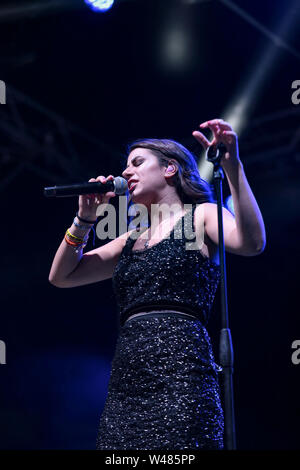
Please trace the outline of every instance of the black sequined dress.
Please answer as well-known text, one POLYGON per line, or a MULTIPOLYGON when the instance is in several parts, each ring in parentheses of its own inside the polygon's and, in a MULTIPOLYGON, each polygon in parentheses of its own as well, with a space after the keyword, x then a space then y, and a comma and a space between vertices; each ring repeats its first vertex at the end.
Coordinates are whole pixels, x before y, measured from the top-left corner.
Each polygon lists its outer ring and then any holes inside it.
POLYGON ((224 424, 218 376, 221 369, 215 362, 210 339, 205 327, 209 318, 209 313, 220 278, 220 267, 196 249, 193 219, 195 204, 191 210, 178 220, 169 236, 157 244, 143 250, 132 250, 136 238, 129 237, 123 249, 113 275, 113 285, 120 312, 120 329, 113 360, 106 401, 100 420, 96 447, 100 450, 166 450, 189 449, 222 449, 224 424), (145 312, 142 316, 131 317, 135 313, 145 312))

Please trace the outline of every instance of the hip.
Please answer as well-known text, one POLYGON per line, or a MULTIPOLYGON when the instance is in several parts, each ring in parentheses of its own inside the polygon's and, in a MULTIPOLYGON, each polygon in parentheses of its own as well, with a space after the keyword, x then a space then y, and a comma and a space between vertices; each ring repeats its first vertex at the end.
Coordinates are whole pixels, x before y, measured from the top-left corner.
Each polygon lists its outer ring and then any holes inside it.
POLYGON ((158 370, 162 367, 166 370, 178 370, 183 366, 194 372, 209 371, 220 372, 221 368, 215 362, 211 341, 207 330, 199 320, 183 312, 173 311, 149 311, 145 312, 139 312, 129 318, 120 329, 113 363, 124 368, 134 368, 138 370, 142 370, 151 363, 151 367, 158 370))

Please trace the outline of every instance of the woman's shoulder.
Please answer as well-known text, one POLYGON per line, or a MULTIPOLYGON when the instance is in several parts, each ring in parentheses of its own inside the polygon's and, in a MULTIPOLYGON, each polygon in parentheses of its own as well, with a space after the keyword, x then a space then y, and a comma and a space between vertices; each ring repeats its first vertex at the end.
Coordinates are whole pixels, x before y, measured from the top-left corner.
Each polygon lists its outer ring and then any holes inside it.
POLYGON ((195 204, 194 215, 195 218, 200 219, 204 218, 205 221, 205 216, 206 216, 216 211, 217 209, 217 204, 213 202, 202 202, 204 203, 199 203, 195 204))
POLYGON ((135 228, 133 229, 131 229, 124 233, 119 236, 118 238, 120 241, 121 245, 125 246, 125 245, 130 238, 132 238, 132 234, 137 231, 136 230, 135 228))

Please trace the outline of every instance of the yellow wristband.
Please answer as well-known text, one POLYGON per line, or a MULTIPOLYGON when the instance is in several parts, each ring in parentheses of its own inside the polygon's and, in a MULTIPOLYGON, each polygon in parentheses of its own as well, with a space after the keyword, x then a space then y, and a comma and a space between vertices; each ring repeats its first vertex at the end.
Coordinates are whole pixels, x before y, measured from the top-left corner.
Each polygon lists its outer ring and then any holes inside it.
POLYGON ((85 239, 81 238, 80 238, 72 234, 69 230, 68 228, 66 232, 69 237, 76 240, 82 241, 85 239))

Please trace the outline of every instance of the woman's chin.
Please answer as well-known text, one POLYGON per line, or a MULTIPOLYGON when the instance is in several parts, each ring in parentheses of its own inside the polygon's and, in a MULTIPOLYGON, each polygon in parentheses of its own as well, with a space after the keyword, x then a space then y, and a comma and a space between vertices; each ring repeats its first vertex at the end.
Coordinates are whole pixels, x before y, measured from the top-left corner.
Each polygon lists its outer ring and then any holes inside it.
POLYGON ((131 201, 136 204, 141 204, 146 205, 146 202, 145 195, 139 193, 138 191, 136 194, 134 190, 133 193, 131 195, 131 201))
POLYGON ((139 197, 139 193, 135 188, 131 194, 131 200, 135 201, 136 203, 137 199, 141 199, 139 197))

